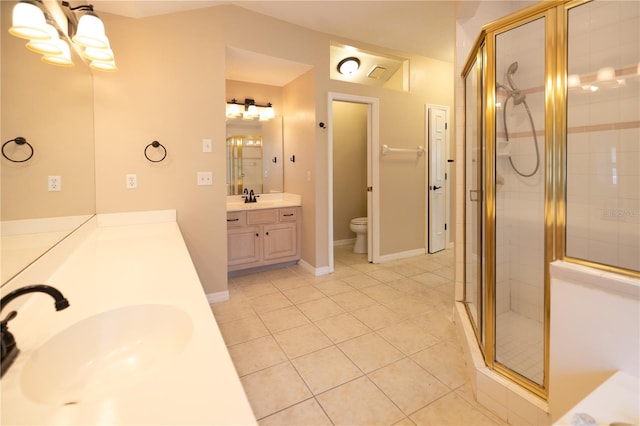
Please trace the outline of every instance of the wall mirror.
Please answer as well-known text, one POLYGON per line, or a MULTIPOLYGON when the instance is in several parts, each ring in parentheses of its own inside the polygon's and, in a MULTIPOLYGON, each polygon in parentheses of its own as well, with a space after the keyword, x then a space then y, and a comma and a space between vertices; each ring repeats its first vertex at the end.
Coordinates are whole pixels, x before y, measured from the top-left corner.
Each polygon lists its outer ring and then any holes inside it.
POLYGON ((284 162, 290 160, 283 158, 283 125, 283 88, 313 68, 313 66, 235 47, 227 46, 225 60, 226 102, 236 99, 241 104, 246 99, 253 99, 257 105, 273 104, 275 118, 264 122, 237 119, 227 119, 227 139, 238 136, 261 137, 261 151, 255 147, 255 139, 252 139, 253 147, 247 150, 242 139, 243 156, 247 153, 246 167, 239 171, 241 165, 237 148, 238 140, 228 142, 227 171, 227 195, 235 195, 242 192, 244 188, 253 189, 255 193, 273 193, 284 192, 284 162), (239 182, 237 177, 243 173, 245 179, 239 182), (251 157, 261 156, 262 162, 258 162, 256 158, 251 157), (261 184, 263 189, 257 191, 261 184))
MULTIPOLYGON (((1 285, 8 281, 95 214, 94 132, 93 111, 93 80, 89 68, 72 49, 74 67, 60 67, 42 63, 40 55, 25 48, 26 40, 9 35, 14 1, 1 1, 1 8, 1 128, 0 132, 2 144, 17 137, 23 137, 33 146, 34 154, 27 162, 14 162, 0 156, 1 186, 1 285), (59 191, 49 191, 49 176, 59 176, 59 191)), ((25 159, 24 147, 9 142, 3 150, 13 159, 25 159)))
POLYGON ((283 192, 283 169, 282 120, 281 116, 277 116, 270 121, 247 121, 240 118, 227 120, 226 142, 227 158, 227 195, 235 195, 242 194, 245 189, 249 191, 253 190, 255 194, 283 192))

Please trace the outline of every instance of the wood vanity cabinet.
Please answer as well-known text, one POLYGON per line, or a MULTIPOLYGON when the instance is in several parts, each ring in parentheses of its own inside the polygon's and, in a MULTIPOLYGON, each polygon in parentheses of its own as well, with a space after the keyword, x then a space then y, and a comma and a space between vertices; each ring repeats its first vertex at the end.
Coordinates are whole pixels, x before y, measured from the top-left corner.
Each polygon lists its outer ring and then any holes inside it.
POLYGON ((300 256, 300 207, 294 207, 280 208, 227 212, 227 227, 228 271, 232 271, 299 260, 300 256))

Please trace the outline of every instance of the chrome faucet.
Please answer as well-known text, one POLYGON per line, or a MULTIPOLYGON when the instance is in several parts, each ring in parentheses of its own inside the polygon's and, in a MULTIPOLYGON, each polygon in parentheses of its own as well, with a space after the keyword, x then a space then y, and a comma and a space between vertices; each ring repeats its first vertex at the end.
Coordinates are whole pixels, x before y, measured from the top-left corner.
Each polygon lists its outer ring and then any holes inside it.
MULTIPOLYGON (((11 311, 4 319, 0 321, 0 377, 3 375, 18 355, 19 351, 13 335, 8 331, 8 322, 17 316, 17 311, 11 311)), ((23 295, 36 292, 40 292, 48 294, 54 299, 56 312, 69 307, 69 302, 58 289, 48 285, 40 284, 21 287, 9 293, 0 299, 0 313, 5 306, 16 298, 23 295)))

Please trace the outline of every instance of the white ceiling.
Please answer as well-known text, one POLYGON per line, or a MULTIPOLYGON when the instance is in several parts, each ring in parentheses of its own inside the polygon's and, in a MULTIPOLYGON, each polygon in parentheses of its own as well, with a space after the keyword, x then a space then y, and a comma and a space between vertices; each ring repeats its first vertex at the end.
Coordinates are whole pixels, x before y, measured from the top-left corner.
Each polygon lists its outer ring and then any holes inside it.
MULTIPOLYGON (((300 26, 400 52, 417 54, 453 63, 456 1, 450 0, 403 1, 391 0, 321 1, 313 0, 279 1, 159 0, 93 0, 96 11, 137 18, 225 4, 232 4, 300 26)), ((227 50, 227 78, 244 81, 282 86, 305 71, 304 64, 283 63, 279 60, 261 55, 252 56, 249 51, 227 50), (254 74, 246 71, 267 68, 278 69, 276 73, 263 72, 259 82, 251 78, 254 74), (270 75, 274 78, 268 82, 264 80, 265 75, 270 75), (260 62, 260 68, 256 68, 256 62, 260 62)))

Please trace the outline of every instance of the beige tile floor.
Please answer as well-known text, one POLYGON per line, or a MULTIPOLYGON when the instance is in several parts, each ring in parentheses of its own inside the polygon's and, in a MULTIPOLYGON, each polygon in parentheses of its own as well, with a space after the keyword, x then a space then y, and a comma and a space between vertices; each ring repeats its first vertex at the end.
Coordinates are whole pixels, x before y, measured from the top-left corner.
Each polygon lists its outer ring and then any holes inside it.
POLYGON ((466 373, 462 352, 451 320, 453 303, 453 255, 452 250, 380 264, 368 264, 365 255, 353 255, 350 246, 342 246, 335 249, 335 272, 329 275, 316 277, 296 266, 233 277, 229 280, 230 300, 211 306, 258 422, 263 425, 491 425, 505 424, 475 402, 466 373))

